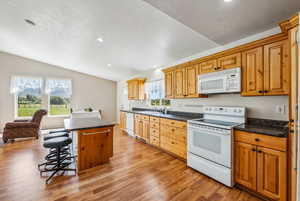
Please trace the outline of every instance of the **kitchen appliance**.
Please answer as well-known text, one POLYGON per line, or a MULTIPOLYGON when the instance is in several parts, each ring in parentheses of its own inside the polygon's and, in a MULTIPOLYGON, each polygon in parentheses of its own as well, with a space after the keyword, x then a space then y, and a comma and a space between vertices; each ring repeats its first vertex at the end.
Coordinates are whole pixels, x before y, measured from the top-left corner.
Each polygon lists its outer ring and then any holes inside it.
POLYGON ((127 113, 126 116, 126 130, 129 135, 134 136, 134 117, 133 113, 127 113))
POLYGON ((229 69, 217 72, 210 73, 204 74, 200 74, 198 77, 198 93, 201 94, 205 94, 226 93, 231 93, 240 92, 241 90, 241 69, 239 68, 232 68, 234 69, 229 69))
POLYGON ((246 122, 246 108, 242 107, 226 107, 206 106, 203 107, 204 111, 203 118, 191 120, 188 121, 188 136, 187 140, 188 144, 187 162, 188 166, 230 187, 234 186, 233 173, 233 127, 246 122))

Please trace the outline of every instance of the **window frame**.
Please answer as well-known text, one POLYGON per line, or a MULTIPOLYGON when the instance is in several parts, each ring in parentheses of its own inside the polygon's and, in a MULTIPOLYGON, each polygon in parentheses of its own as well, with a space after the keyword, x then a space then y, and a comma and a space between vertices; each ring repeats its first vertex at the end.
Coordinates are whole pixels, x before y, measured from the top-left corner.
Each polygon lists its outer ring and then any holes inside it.
MULTIPOLYGON (((19 95, 17 93, 13 93, 14 109, 14 120, 28 120, 32 119, 32 116, 18 116, 18 99, 19 95)), ((13 77, 20 77, 36 79, 40 79, 42 83, 41 90, 41 108, 42 110, 43 106, 43 95, 44 81, 43 77, 39 76, 23 75, 14 75, 10 77, 12 83, 12 81, 13 77)), ((11 82, 10 85, 12 84, 11 82)))
MULTIPOLYGON (((69 114, 55 115, 51 115, 51 104, 50 102, 51 92, 46 92, 47 96, 47 106, 48 112, 47 116, 50 118, 55 118, 59 117, 63 118, 67 118, 71 116, 71 109, 70 107, 70 112, 69 114)), ((69 78, 57 78, 49 77, 45 79, 45 91, 48 84, 46 83, 50 80, 70 80, 71 82, 71 86, 72 92, 73 94, 73 80, 69 78)), ((70 99, 70 105, 71 107, 72 98, 72 94, 69 99, 70 99)))

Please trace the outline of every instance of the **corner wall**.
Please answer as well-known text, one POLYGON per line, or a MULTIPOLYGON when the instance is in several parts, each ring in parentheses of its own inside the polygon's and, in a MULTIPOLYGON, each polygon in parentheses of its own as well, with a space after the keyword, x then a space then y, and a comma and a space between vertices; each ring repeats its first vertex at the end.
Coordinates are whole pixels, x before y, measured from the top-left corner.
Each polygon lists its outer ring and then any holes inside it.
MULTIPOLYGON (((71 103, 71 108, 85 108, 90 107, 94 109, 101 109, 103 112, 103 119, 110 121, 116 121, 117 89, 117 82, 108 80, 65 69, 44 63, 6 53, 0 52, 0 130, 1 132, 6 122, 13 121, 14 119, 14 96, 10 92, 10 80, 13 75, 42 77, 44 79, 49 78, 66 78, 72 80, 73 88, 73 93, 71 103)), ((43 119, 42 128, 54 128, 63 127, 63 120, 67 117, 47 117, 43 119)), ((42 98, 43 102, 43 108, 47 109, 48 96, 44 93, 42 98)))

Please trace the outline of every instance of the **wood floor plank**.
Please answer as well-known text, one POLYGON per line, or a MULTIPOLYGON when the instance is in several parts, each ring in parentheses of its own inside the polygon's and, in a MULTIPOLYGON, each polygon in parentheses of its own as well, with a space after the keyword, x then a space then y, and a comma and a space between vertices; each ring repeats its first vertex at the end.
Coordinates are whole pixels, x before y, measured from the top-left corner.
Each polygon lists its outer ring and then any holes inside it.
POLYGON ((107 201, 211 201, 260 201, 260 199, 236 188, 229 188, 187 167, 185 162, 179 160, 157 149, 126 135, 119 132, 118 128, 116 128, 114 140, 114 154, 109 163, 103 165, 86 171, 79 175, 70 174, 65 176, 56 177, 50 185, 46 186, 44 177, 40 177, 37 168, 37 164, 42 161, 47 152, 42 146, 40 140, 25 140, 7 144, 0 149, 0 201, 107 201))

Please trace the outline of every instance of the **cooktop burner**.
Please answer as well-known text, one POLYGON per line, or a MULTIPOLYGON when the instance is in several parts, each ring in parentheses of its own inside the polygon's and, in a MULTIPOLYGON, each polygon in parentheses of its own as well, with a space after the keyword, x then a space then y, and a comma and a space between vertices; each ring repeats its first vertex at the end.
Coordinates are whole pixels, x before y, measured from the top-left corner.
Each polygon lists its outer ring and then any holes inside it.
POLYGON ((234 122, 222 121, 218 120, 204 119, 197 119, 189 121, 193 123, 206 124, 206 125, 208 124, 217 126, 220 125, 218 126, 233 127, 239 125, 239 123, 234 122))

